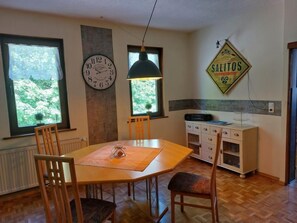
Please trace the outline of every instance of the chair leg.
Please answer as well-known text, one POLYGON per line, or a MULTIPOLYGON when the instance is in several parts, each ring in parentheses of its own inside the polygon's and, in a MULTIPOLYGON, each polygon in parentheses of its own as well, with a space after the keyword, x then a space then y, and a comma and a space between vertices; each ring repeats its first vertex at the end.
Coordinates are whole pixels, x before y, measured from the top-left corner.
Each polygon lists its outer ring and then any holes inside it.
POLYGON ((172 191, 171 194, 171 223, 175 223, 175 195, 172 191))
POLYGON ((218 209, 218 201, 216 196, 215 201, 215 212, 216 218, 216 222, 219 222, 219 218, 218 209))
POLYGON ((216 202, 214 197, 211 197, 211 206, 212 218, 212 222, 214 223, 218 222, 216 220, 216 203, 214 202, 216 202))
POLYGON ((184 207, 183 202, 184 204, 184 199, 183 195, 180 195, 180 199, 181 205, 180 206, 181 212, 184 212, 184 207))
POLYGON ((111 223, 115 223, 115 211, 113 211, 111 218, 111 223))

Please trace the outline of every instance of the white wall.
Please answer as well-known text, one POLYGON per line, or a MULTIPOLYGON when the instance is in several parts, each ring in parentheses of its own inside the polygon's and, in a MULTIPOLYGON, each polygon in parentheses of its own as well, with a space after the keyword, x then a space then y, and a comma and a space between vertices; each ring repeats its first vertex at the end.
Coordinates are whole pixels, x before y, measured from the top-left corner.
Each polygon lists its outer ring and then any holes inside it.
MULTIPOLYGON (((0 8, 0 33, 44 37, 63 38, 64 42, 64 51, 66 71, 69 111, 71 127, 78 129, 75 131, 61 133, 61 138, 83 137, 88 135, 86 106, 85 85, 81 73, 81 68, 83 61, 80 25, 85 25, 112 29, 114 61, 117 68, 116 92, 117 106, 117 114, 119 139, 126 139, 128 135, 127 122, 127 118, 130 114, 130 107, 128 81, 125 79, 128 71, 127 58, 127 44, 140 45, 145 27, 134 27, 100 21, 77 19, 17 11, 0 8)), ((145 41, 145 45, 163 47, 164 89, 164 104, 165 114, 170 118, 158 119, 152 121, 152 137, 169 139, 181 144, 185 144, 185 137, 182 111, 171 114, 168 110, 168 100, 179 98, 183 98, 187 96, 185 92, 187 82, 182 76, 188 74, 188 35, 184 33, 149 29, 145 41)), ((33 136, 16 139, 2 140, 2 138, 10 136, 7 106, 2 62, 1 58, 0 63, 0 121, 1 125, 0 132, 0 149, 12 148, 35 143, 33 136)))
MULTIPOLYGON (((233 100, 272 100, 282 100, 283 96, 283 59, 283 33, 284 14, 282 0, 277 4, 272 4, 262 9, 249 13, 244 14, 239 17, 234 17, 213 26, 205 28, 193 33, 191 37, 193 73, 193 80, 189 83, 193 98, 206 99, 233 100), (222 94, 205 70, 218 51, 215 44, 217 40, 228 39, 246 58, 252 66, 251 70, 225 95, 222 94)), ((285 151, 285 145, 282 136, 282 130, 280 127, 282 123, 282 118, 286 115, 282 112, 282 117, 265 115, 247 115, 249 119, 246 123, 259 126, 259 171, 279 178, 284 181, 283 171, 285 167, 284 162, 278 158, 284 157, 285 151)), ((234 113, 222 112, 211 112, 219 119, 234 122, 234 113)))

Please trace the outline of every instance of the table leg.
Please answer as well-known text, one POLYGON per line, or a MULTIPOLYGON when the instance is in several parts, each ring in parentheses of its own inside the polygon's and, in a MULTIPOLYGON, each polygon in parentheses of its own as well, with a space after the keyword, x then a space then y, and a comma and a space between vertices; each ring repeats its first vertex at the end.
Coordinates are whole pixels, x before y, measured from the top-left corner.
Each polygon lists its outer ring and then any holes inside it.
POLYGON ((161 202, 159 200, 158 180, 158 176, 156 176, 147 179, 148 193, 148 198, 146 203, 148 207, 148 211, 146 208, 146 211, 154 222, 159 222, 166 213, 168 211, 168 207, 161 202))

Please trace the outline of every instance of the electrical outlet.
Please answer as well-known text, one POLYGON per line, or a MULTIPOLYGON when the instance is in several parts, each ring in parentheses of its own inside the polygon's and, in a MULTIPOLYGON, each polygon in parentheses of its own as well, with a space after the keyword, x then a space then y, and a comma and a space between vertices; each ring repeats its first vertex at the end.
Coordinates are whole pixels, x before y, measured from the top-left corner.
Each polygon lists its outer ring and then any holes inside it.
POLYGON ((270 113, 274 113, 274 103, 273 102, 269 102, 268 105, 268 112, 270 113))

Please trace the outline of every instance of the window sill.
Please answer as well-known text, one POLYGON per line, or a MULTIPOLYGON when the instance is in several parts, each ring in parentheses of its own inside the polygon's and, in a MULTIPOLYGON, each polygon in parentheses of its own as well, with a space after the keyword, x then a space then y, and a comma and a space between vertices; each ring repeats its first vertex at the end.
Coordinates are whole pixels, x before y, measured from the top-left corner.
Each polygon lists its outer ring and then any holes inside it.
MULTIPOLYGON (((166 118, 169 118, 169 116, 158 116, 156 117, 150 117, 150 120, 154 120, 166 118)), ((126 122, 129 123, 129 121, 126 122)), ((132 122, 134 122, 133 120, 132 122)), ((135 115, 135 117, 136 117, 136 116, 135 115)))
POLYGON ((158 116, 156 117, 152 117, 149 119, 153 120, 158 119, 169 118, 169 116, 158 116))
MULTIPOLYGON (((33 133, 27 133, 29 134, 24 134, 16 135, 8 137, 1 138, 4 140, 7 140, 20 138, 32 136, 36 135, 33 133)), ((75 131, 78 129, 74 128, 70 128, 68 129, 59 129, 58 132, 62 132, 75 131)))

